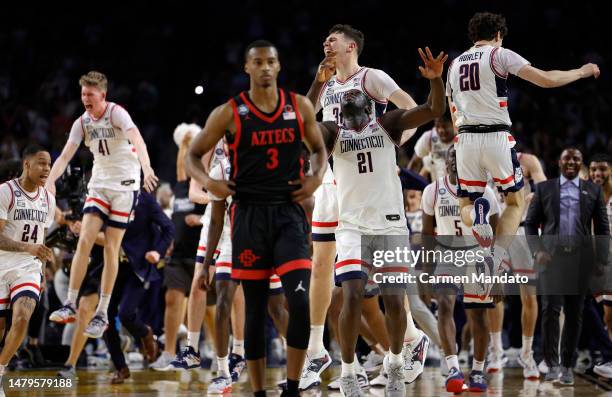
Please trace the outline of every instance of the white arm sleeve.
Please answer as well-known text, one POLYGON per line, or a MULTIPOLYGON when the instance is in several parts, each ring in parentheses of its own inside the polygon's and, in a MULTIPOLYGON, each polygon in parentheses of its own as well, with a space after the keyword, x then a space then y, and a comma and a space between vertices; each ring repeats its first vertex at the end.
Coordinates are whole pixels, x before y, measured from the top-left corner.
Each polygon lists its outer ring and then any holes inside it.
POLYGON ((428 130, 423 133, 416 142, 414 150, 416 155, 422 159, 423 158, 430 153, 431 149, 431 144, 430 146, 433 130, 428 130))
POLYGON ((111 111, 110 116, 110 120, 112 125, 119 128, 123 131, 127 131, 132 128, 136 128, 136 126, 133 122, 129 114, 125 109, 118 105, 114 105, 113 109, 111 111))
POLYGON ((54 221, 55 216, 56 200, 54 196, 51 193, 47 192, 48 200, 48 214, 47 221, 45 227, 48 228, 51 226, 54 221))
POLYGON ((81 143, 84 136, 84 132, 82 128, 81 120, 80 116, 73 124, 69 135, 68 142, 71 142, 77 145, 77 147, 81 143))
POLYGON ((491 215, 500 213, 499 203, 496 194, 491 187, 487 186, 486 185, 484 195, 483 193, 484 198, 488 200, 490 204, 490 210, 489 214, 491 215))
POLYGON ((501 71, 504 75, 508 73, 515 75, 517 75, 521 68, 526 65, 531 63, 515 52, 511 50, 504 48, 500 48, 495 52, 492 60, 495 71, 501 71))
POLYGON ((400 89, 399 85, 386 73, 384 71, 376 69, 368 69, 364 77, 364 88, 367 94, 371 96, 376 100, 385 102, 389 100, 389 98, 395 91, 400 89))
POLYGON ((435 199, 435 182, 426 186, 422 195, 421 206, 424 213, 431 216, 435 215, 434 201, 435 199))
MULTIPOLYGON (((220 163, 218 163, 211 169, 210 174, 209 173, 210 178, 217 180, 222 180, 224 179, 223 175, 223 171, 222 167, 220 163)), ((207 192, 208 196, 211 201, 221 201, 224 200, 217 197, 210 192, 207 192)))
POLYGON ((12 198, 12 193, 8 183, 0 184, 0 220, 8 220, 8 212, 9 208, 12 198))

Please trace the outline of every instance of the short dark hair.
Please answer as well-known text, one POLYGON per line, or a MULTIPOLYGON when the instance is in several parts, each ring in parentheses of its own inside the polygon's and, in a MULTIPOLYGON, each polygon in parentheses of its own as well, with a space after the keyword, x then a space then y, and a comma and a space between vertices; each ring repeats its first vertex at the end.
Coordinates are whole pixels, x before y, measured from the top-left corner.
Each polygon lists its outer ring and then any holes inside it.
POLYGON ((612 163, 611 159, 609 155, 605 153, 597 153, 593 155, 592 155, 589 161, 589 164, 595 162, 605 162, 609 164, 607 165, 612 165, 612 163))
POLYGON ((275 45, 269 41, 267 40, 260 39, 253 42, 249 44, 246 48, 244 53, 244 57, 245 61, 247 60, 250 50, 254 48, 266 48, 270 47, 275 49, 278 52, 275 45))
POLYGON ((354 28, 350 25, 346 24, 335 24, 330 30, 328 34, 338 33, 342 33, 349 38, 355 41, 357 48, 358 55, 361 55, 364 45, 364 35, 361 31, 354 28))
POLYGON ((31 144, 30 144, 23 150, 22 155, 22 159, 25 159, 42 151, 46 152, 47 150, 39 144, 33 143, 31 144))
POLYGON ((478 12, 470 20, 468 26, 468 33, 470 40, 474 43, 481 40, 493 40, 498 32, 500 32, 501 38, 505 37, 508 31, 504 15, 487 12, 478 12))

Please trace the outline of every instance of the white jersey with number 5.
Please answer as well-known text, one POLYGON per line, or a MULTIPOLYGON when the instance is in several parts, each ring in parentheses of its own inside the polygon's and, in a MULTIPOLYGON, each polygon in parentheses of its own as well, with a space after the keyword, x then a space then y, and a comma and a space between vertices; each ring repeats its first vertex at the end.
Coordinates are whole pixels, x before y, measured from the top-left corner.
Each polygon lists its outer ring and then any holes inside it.
POLYGON ((456 118, 456 128, 466 125, 494 125, 498 124, 511 125, 508 109, 508 97, 507 78, 509 74, 517 75, 521 68, 530 63, 515 52, 502 47, 496 47, 489 45, 473 46, 452 61, 449 67, 446 88, 446 95, 451 97, 454 106, 451 110, 456 118))
POLYGON ((337 186, 339 217, 339 228, 355 226, 369 230, 376 230, 392 228, 407 228, 401 184, 397 171, 395 148, 395 143, 377 120, 372 120, 362 131, 358 131, 340 128, 333 151, 334 170, 337 186))
POLYGON ((99 119, 95 119, 89 112, 85 111, 81 117, 75 121, 72 127, 68 141, 79 145, 83 139, 86 144, 94 155, 94 161, 91 179, 88 184, 88 188, 104 188, 119 191, 132 191, 140 189, 140 164, 134 147, 127 137, 126 131, 136 127, 127 111, 114 103, 108 102, 105 112, 99 119))
MULTIPOLYGON (((55 198, 43 187, 38 187, 36 192, 26 192, 20 185, 16 178, 0 185, 0 219, 6 221, 2 234, 10 240, 32 244, 44 244, 45 230, 53 221, 55 209, 55 198)), ((23 252, 11 252, 0 250, 0 271, 13 269, 20 266, 30 264, 35 258, 30 254, 23 252)))
MULTIPOLYGON (((461 219, 459 200, 457 194, 457 186, 451 183, 447 175, 438 179, 426 187, 423 193, 422 200, 422 208, 425 214, 435 217, 436 223, 436 234, 443 236, 472 236, 471 228, 466 226, 461 219)), ((495 192, 488 185, 485 189, 484 196, 489 202, 491 207, 489 214, 491 215, 499 213, 499 207, 495 192)))

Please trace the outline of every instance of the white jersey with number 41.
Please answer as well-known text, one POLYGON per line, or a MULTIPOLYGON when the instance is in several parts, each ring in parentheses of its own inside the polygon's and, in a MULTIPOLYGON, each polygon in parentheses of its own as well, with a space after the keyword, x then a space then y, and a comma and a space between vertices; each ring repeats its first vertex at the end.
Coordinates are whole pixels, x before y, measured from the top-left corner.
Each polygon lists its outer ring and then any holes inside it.
POLYGON ((127 111, 115 103, 108 102, 106 109, 101 117, 96 119, 86 111, 73 124, 68 141, 79 145, 84 138, 85 146, 88 146, 94 157, 94 161, 91 178, 88 184, 88 188, 104 188, 119 191, 132 191, 140 189, 140 164, 134 147, 127 137, 126 131, 136 127, 127 111))

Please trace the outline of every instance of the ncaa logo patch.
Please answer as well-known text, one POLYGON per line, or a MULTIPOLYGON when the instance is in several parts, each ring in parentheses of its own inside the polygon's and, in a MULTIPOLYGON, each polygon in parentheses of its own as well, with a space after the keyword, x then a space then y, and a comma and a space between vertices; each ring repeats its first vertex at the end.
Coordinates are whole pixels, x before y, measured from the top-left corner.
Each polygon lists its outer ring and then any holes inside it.
POLYGON ((243 104, 241 104, 238 108, 237 110, 239 115, 243 116, 249 113, 249 110, 247 106, 243 104))
POLYGON ((15 190, 14 193, 15 197, 21 197, 21 192, 17 190, 15 190))
POLYGON ((439 190, 439 194, 442 195, 444 195, 446 193, 446 189, 444 188, 440 188, 439 190))
POLYGON ((334 85, 335 81, 332 79, 330 79, 327 84, 328 87, 330 87, 334 85))
POLYGON ((221 156, 224 155, 224 152, 222 148, 217 148, 215 151, 215 155, 217 156, 221 156))

